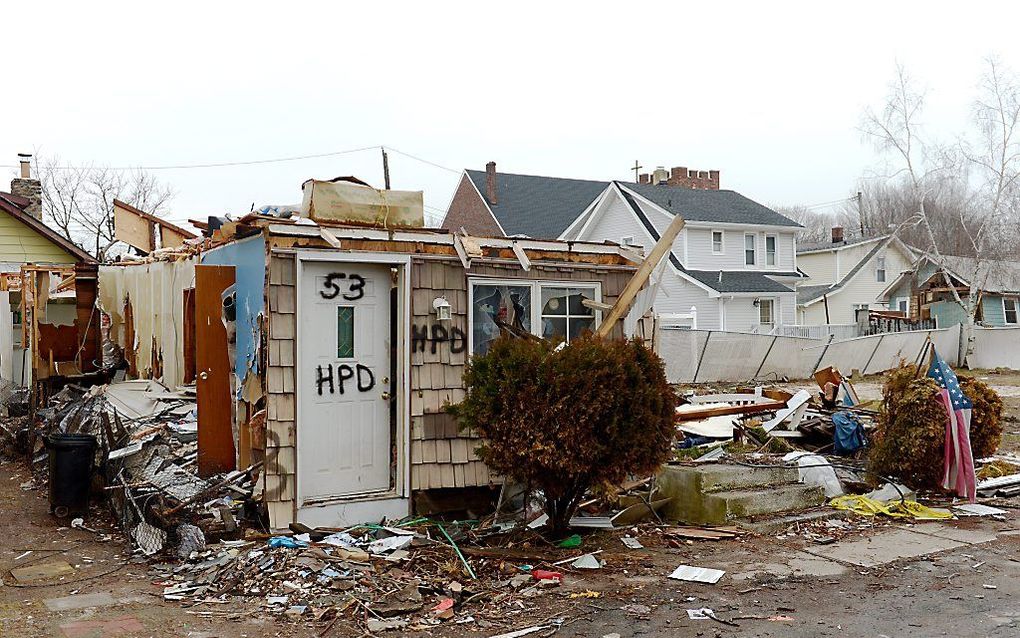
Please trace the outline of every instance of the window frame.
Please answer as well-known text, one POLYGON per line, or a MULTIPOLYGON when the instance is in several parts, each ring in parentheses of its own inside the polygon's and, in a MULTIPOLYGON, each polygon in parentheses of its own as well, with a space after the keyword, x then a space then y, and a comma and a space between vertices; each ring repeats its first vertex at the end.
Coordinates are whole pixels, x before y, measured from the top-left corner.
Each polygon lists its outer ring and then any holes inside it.
POLYGON ((1003 296, 1001 298, 1003 309, 1003 325, 1020 325, 1020 298, 1003 296), (1014 321, 1010 322, 1008 319, 1006 305, 1007 300, 1011 302, 1013 306, 1014 321))
MULTIPOLYGON (((545 280, 539 279, 490 278, 482 276, 472 277, 467 279, 468 306, 466 330, 468 338, 468 356, 474 356, 474 332, 473 328, 474 312, 474 290, 476 285, 505 286, 527 286, 531 288, 530 310, 531 328, 531 334, 542 337, 542 313, 541 292, 543 287, 554 288, 595 288, 595 301, 601 303, 603 299, 602 282, 585 280, 567 281, 556 279, 545 280)), ((593 327, 597 328, 601 324, 603 317, 602 311, 598 309, 593 309, 595 319, 593 327)))
POLYGON ((778 234, 765 234, 764 250, 765 254, 765 266, 777 267, 779 263, 779 249, 778 234), (768 245, 770 237, 773 240, 774 246, 772 253, 772 258, 770 263, 769 256, 769 250, 768 245))
POLYGON ((725 232, 721 229, 712 229, 710 232, 710 238, 711 250, 713 255, 725 255, 725 232), (718 251, 715 248, 715 236, 717 232, 720 238, 719 243, 720 247, 718 251))
POLYGON ((620 245, 626 247, 630 247, 634 246, 634 240, 635 240, 634 236, 622 236, 620 245))
POLYGON ((876 257, 876 265, 875 269, 876 283, 887 283, 887 264, 885 255, 880 255, 876 257))
POLYGON ((744 258, 744 267, 755 267, 758 265, 757 258, 757 233, 746 233, 745 231, 744 236, 743 252, 744 258), (747 238, 752 238, 752 244, 751 248, 748 248, 747 238), (751 251, 752 261, 748 264, 748 251, 751 251))
POLYGON ((758 311, 758 326, 769 326, 774 327, 777 325, 776 318, 776 298, 770 297, 758 297, 759 304, 757 309, 758 311), (762 322, 762 309, 767 302, 769 306, 771 322, 762 322))

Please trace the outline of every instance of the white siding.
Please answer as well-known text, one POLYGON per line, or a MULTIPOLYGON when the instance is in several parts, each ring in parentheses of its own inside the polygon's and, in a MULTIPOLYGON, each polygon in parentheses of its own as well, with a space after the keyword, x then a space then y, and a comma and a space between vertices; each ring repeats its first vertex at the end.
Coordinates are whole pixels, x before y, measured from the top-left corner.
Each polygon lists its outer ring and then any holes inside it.
POLYGON ((793 232, 781 231, 764 231, 756 229, 749 230, 729 228, 711 228, 698 226, 684 228, 688 234, 687 245, 690 252, 688 261, 684 262, 690 268, 700 270, 735 270, 792 271, 796 269, 795 253, 795 237, 793 232), (756 264, 752 266, 745 266, 744 237, 748 232, 755 237, 756 255, 756 264), (776 264, 771 266, 766 263, 766 235, 774 235, 776 239, 776 264), (714 254, 712 250, 712 233, 720 230, 723 234, 723 254, 714 254))
POLYGON ((596 217, 584 231, 583 236, 577 239, 600 241, 607 240, 622 243, 622 237, 634 237, 634 243, 642 246, 647 250, 651 248, 654 243, 649 237, 647 232, 633 214, 626 203, 618 197, 610 196, 608 200, 602 204, 602 209, 596 212, 596 217))
POLYGON ((671 267, 664 274, 660 291, 655 301, 654 308, 655 312, 660 314, 689 313, 692 307, 697 309, 697 329, 720 329, 718 299, 710 297, 706 291, 682 278, 671 267))

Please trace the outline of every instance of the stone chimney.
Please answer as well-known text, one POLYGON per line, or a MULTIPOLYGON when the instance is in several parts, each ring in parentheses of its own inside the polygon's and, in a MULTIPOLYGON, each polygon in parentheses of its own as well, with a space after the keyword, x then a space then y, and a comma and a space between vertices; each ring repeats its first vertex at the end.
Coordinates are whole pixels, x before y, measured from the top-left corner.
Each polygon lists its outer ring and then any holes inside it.
POLYGON ((11 194, 30 200, 30 204, 24 210, 37 219, 42 219, 42 190, 40 180, 31 178, 31 154, 19 153, 20 177, 11 180, 11 194))
POLYGON ((839 226, 835 226, 831 228, 831 238, 833 244, 844 243, 844 231, 843 227, 839 226))
POLYGON ((490 204, 491 205, 498 205, 498 199, 496 175, 496 164, 493 160, 486 164, 486 197, 490 204))

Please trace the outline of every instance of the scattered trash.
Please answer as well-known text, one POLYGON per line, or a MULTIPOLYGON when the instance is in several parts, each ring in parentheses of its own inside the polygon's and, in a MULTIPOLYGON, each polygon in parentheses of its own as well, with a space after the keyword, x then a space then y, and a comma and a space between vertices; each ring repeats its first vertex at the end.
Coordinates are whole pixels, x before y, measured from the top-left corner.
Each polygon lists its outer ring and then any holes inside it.
POLYGON ((1007 510, 975 503, 966 504, 954 506, 953 509, 962 515, 969 516, 998 516, 1007 514, 1007 510))
POLYGON ((582 543, 582 539, 580 535, 576 534, 564 539, 557 543, 558 547, 566 549, 571 549, 580 547, 582 543))
POLYGON ((585 554, 579 557, 571 563, 571 567, 578 569, 600 569, 602 565, 601 561, 592 554, 585 554))
POLYGON ((637 538, 626 536, 621 538, 621 542, 627 547, 631 549, 643 549, 644 547, 637 538))
POLYGON ((674 570, 668 577, 672 579, 710 584, 716 584, 726 572, 722 570, 682 565, 674 570))

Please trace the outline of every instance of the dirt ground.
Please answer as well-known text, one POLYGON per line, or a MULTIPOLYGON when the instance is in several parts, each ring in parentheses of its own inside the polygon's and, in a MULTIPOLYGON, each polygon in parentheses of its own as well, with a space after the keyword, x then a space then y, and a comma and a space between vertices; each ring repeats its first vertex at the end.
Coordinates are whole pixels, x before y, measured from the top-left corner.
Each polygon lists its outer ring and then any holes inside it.
MULTIPOLYGON (((539 624, 551 628, 529 635, 566 637, 639 636, 813 636, 1017 636, 1020 632, 1020 498, 996 501, 1008 513, 1000 519, 980 518, 910 524, 853 517, 762 535, 747 535, 735 540, 699 541, 670 548, 650 526, 632 532, 646 547, 637 551, 623 547, 617 532, 585 536, 585 551, 603 548, 604 569, 593 571, 564 569, 564 585, 538 598, 492 607, 458 610, 457 619, 478 618, 458 625, 453 621, 416 632, 386 631, 385 636, 491 636, 539 624), (715 585, 683 582, 666 577, 680 564, 723 569, 728 573, 715 585), (687 609, 711 608, 718 619, 690 620, 687 609)), ((31 478, 23 465, 7 462, 0 467, 0 637, 17 638, 52 636, 71 638, 139 637, 236 638, 247 636, 362 636, 360 627, 338 622, 323 634, 327 623, 285 620, 253 614, 227 604, 186 605, 164 601, 145 560, 131 556, 127 542, 99 515, 88 523, 111 537, 64 526, 49 514, 44 490, 21 487, 31 478), (45 586, 17 587, 9 569, 65 560, 75 570, 45 586), (51 612, 45 601, 78 594, 109 594, 91 607, 51 612)), ((1003 448, 1020 450, 1020 374, 979 373, 1002 392, 1009 412, 1003 448)), ((857 385, 865 396, 878 391, 873 379, 857 385)))

